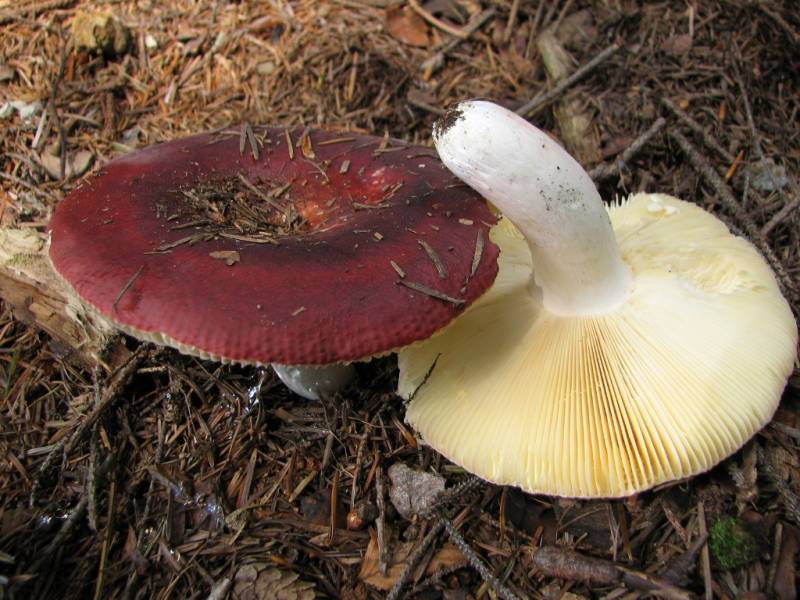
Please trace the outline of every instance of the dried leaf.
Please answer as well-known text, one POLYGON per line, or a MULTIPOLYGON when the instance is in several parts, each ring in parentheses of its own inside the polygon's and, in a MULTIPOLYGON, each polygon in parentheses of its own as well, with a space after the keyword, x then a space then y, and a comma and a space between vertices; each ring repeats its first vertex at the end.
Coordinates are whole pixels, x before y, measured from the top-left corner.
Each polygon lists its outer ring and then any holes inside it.
POLYGON ((209 256, 215 259, 224 260, 228 266, 232 266, 240 261, 240 255, 238 251, 214 251, 209 253, 209 256))
MULTIPOLYGON (((385 576, 381 574, 379 563, 379 552, 377 537, 372 535, 359 571, 359 578, 369 585, 381 590, 390 590, 398 580, 406 568, 408 559, 416 546, 415 542, 392 543, 389 561, 389 567, 385 576)), ((467 565, 467 559, 453 544, 446 544, 436 552, 425 568, 424 575, 431 576, 443 569, 452 569, 467 565)))
POLYGON ((445 488, 445 483, 442 477, 427 472, 414 470, 402 463, 395 463, 389 468, 388 473, 392 483, 389 495, 392 503, 403 517, 409 519, 414 515, 425 511, 434 504, 437 497, 445 488))
POLYGON ((314 600, 315 594, 313 583, 300 580, 298 574, 292 572, 284 571, 266 563, 250 563, 239 568, 234 578, 233 596, 234 600, 314 600))
POLYGON ((429 30, 427 25, 423 19, 408 7, 395 7, 387 9, 386 16, 387 31, 390 35, 400 41, 413 46, 425 47, 430 44, 429 30))

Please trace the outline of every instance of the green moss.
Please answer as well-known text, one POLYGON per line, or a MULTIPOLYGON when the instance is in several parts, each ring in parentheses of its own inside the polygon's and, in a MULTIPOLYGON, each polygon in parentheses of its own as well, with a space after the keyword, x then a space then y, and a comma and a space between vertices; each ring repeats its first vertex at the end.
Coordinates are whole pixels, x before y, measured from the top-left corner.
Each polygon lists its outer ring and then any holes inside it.
POLYGON ((757 558, 758 550, 758 545, 754 537, 736 518, 726 517, 716 521, 709 531, 709 547, 716 563, 724 569, 733 569, 753 561, 757 558))

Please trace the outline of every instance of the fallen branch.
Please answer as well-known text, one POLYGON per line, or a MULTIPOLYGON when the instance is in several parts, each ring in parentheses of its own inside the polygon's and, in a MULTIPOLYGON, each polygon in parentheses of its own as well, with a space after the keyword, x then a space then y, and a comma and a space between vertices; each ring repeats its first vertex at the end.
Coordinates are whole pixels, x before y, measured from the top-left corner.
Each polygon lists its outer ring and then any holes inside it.
POLYGON ((540 548, 533 554, 533 563, 538 571, 548 576, 569 580, 579 580, 602 586, 610 586, 623 584, 632 589, 648 592, 653 592, 660 597, 676 600, 689 600, 693 597, 689 592, 677 587, 662 579, 639 571, 620 566, 610 561, 587 556, 558 546, 549 545, 540 548))
POLYGON ((590 177, 595 181, 600 181, 611 177, 618 173, 625 164, 631 161, 652 138, 662 130, 667 121, 663 117, 659 117, 650 127, 627 147, 620 156, 611 163, 602 164, 597 166, 589 172, 590 177))
POLYGON ((663 106, 669 110, 689 129, 699 137, 709 148, 713 149, 730 164, 734 162, 735 156, 720 145, 714 138, 709 135, 701 124, 696 121, 674 103, 666 97, 662 97, 660 101, 663 106))
POLYGON ((762 12, 768 16, 784 31, 794 44, 795 47, 800 46, 800 33, 794 30, 791 26, 781 15, 771 8, 766 3, 760 2, 755 4, 762 12))
POLYGON ((451 489, 440 493, 433 505, 419 515, 422 519, 436 518, 431 529, 419 545, 408 558, 406 567, 388 595, 386 600, 396 600, 401 597, 400 594, 426 553, 430 546, 445 526, 445 520, 442 515, 447 513, 446 509, 447 505, 457 500, 463 505, 470 492, 481 484, 483 480, 473 476, 451 489))
POLYGON ((669 135, 678 145, 686 155, 691 165, 707 182, 716 192, 720 200, 727 209, 741 225, 744 232, 763 254, 776 274, 783 293, 793 299, 798 296, 793 281, 786 271, 783 265, 763 238, 753 222, 745 213, 730 191, 725 183, 708 162, 690 142, 679 131, 671 131, 669 135))
POLYGON ((786 219, 792 213, 800 207, 800 194, 795 194, 778 212, 774 214, 766 224, 761 228, 760 233, 762 237, 766 237, 772 230, 786 219))
POLYGON ((408 558, 406 566, 398 579, 386 597, 386 600, 397 600, 401 597, 401 593, 413 574, 429 547, 445 526, 442 520, 435 522, 430 530, 408 558))
POLYGON ((108 350, 115 331, 108 321, 84 307, 52 268, 47 253, 47 237, 34 229, 0 229, 0 297, 10 306, 15 317, 26 323, 35 325, 46 332, 74 354, 83 365, 90 367, 99 365, 109 370, 103 359, 108 350))
POLYGON ((495 8, 489 8, 479 15, 472 23, 467 25, 464 30, 465 37, 455 37, 446 43, 432 56, 421 63, 420 69, 424 74, 424 79, 429 79, 433 73, 444 65, 444 61, 445 55, 454 49, 463 41, 469 38, 494 16, 495 12, 495 8))
POLYGON ((35 505, 36 497, 45 473, 53 466, 56 458, 62 455, 66 456, 83 438, 92 428, 102 415, 118 397, 119 393, 136 371, 150 348, 149 345, 142 345, 129 358, 127 362, 117 369, 106 386, 100 399, 92 411, 69 437, 64 437, 50 452, 38 470, 36 477, 32 485, 29 501, 30 507, 35 505))
POLYGON ((151 346, 143 343, 129 358, 127 362, 117 369, 104 389, 99 401, 91 412, 81 423, 77 429, 70 437, 64 449, 67 454, 81 441, 103 414, 119 396, 120 392, 128 383, 146 356, 151 351, 151 346))
MULTIPOLYGON (((745 111, 746 118, 751 135, 751 141, 757 157, 762 164, 767 162, 761 142, 761 138, 756 127, 746 86, 743 80, 742 75, 737 62, 733 62, 733 66, 734 76, 741 91, 743 104, 745 111)), ((787 198, 786 202, 783 208, 768 221, 761 230, 760 234, 764 237, 787 216, 800 205, 800 196, 796 195, 792 198, 787 198)), ((767 173, 771 181, 773 188, 781 197, 786 198, 787 196, 782 190, 776 181, 772 171, 767 169, 767 173)), ((737 47, 737 56, 741 56, 737 47)))
POLYGON ((668 563, 666 569, 661 573, 661 577, 666 581, 674 585, 686 585, 690 582, 689 574, 695 566, 697 562, 697 557, 705 546, 708 537, 707 534, 698 536, 690 547, 668 563))
POLYGON ((617 44, 612 44, 603 50, 588 62, 580 67, 569 76, 562 80, 551 90, 538 94, 532 99, 516 110, 516 113, 522 116, 528 117, 532 116, 560 95, 567 89, 585 77, 612 55, 620 48, 617 44))
POLYGON ((422 7, 417 0, 409 0, 410 8, 431 25, 459 39, 463 40, 469 37, 469 33, 463 29, 452 26, 438 18, 422 7))
POLYGON ((490 584, 494 589, 499 597, 505 600, 518 600, 518 596, 509 589, 499 580, 494 576, 486 565, 461 535, 450 520, 442 516, 438 519, 443 523, 445 530, 452 541, 463 555, 466 556, 471 566, 480 574, 484 581, 490 584))

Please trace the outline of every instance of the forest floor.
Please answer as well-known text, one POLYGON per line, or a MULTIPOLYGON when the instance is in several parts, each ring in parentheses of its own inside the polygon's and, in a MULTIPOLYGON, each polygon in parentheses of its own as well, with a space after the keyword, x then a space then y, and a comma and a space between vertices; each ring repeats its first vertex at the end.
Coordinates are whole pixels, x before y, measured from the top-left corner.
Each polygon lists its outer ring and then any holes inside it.
MULTIPOLYGON (((125 339, 126 360, 109 370, 90 367, 3 302, 0 315, 0 598, 448 598, 706 597, 795 599, 800 541, 800 378, 795 370, 774 420, 738 453, 704 475, 618 501, 579 501, 532 495, 477 480, 427 447, 406 424, 392 357, 361 365, 357 382, 332 400, 308 402, 290 393, 268 369, 221 365, 125 339), (404 516, 396 508, 398 494, 422 494, 434 482, 448 489, 424 515, 404 516), (406 483, 389 476, 405 466, 414 471, 406 483)), ((89 173, 137 148, 198 132, 247 124, 333 128, 396 138, 430 147, 431 125, 447 106, 461 99, 487 97, 518 111, 557 138, 586 166, 608 201, 639 190, 670 193, 714 212, 766 254, 796 314, 800 304, 800 193, 795 176, 800 165, 800 19, 793 2, 689 1, 383 0, 286 1, 140 0, 132 1, 0 0, 0 226, 45 231, 54 207, 89 173), (115 19, 87 29, 85 17, 104 13, 115 19)))

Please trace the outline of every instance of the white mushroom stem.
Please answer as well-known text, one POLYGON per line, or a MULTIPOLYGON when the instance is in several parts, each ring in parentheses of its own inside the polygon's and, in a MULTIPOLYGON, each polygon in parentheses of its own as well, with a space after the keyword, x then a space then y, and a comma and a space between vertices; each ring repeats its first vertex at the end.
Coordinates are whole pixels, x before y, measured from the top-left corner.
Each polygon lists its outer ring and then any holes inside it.
POLYGON ((628 296, 631 284, 631 274, 622 260, 606 209, 591 179, 579 164, 553 139, 514 113, 492 103, 483 101, 467 101, 459 104, 435 125, 433 136, 437 150, 443 162, 452 172, 494 204, 525 236, 532 254, 535 284, 541 289, 544 308, 558 315, 598 315, 618 307, 628 296))
POLYGON ((284 365, 273 363, 272 368, 285 385, 294 392, 303 397, 312 400, 317 400, 324 396, 332 395, 354 378, 355 370, 352 364, 335 364, 315 366, 284 365))

